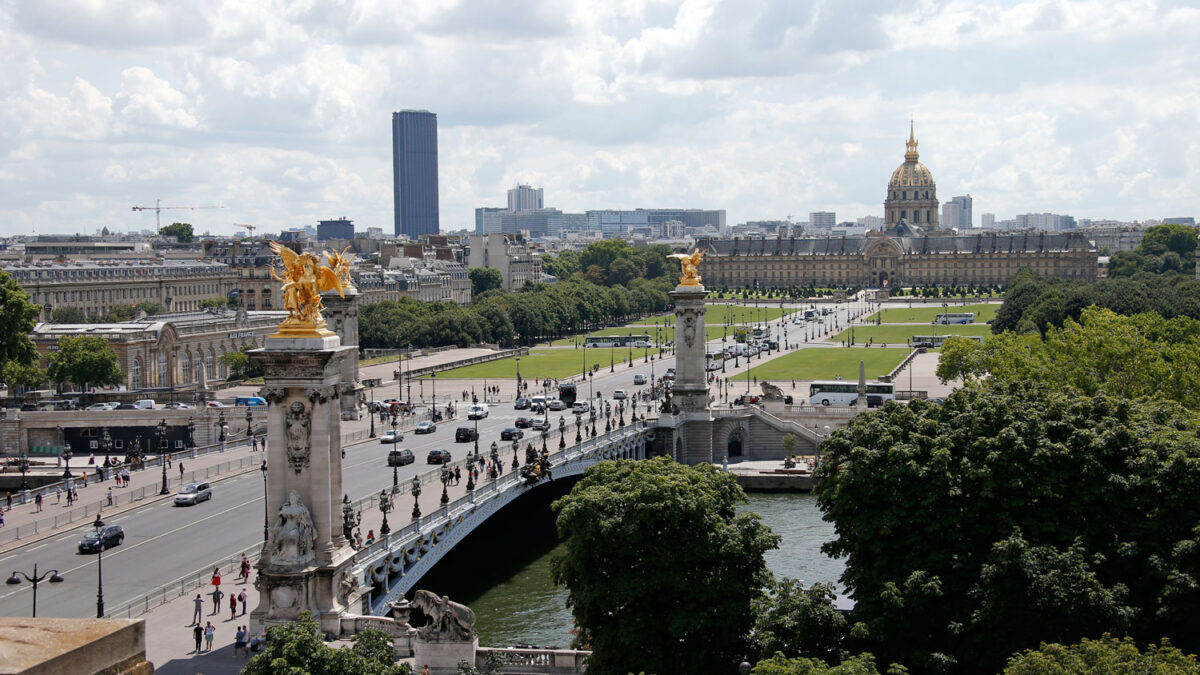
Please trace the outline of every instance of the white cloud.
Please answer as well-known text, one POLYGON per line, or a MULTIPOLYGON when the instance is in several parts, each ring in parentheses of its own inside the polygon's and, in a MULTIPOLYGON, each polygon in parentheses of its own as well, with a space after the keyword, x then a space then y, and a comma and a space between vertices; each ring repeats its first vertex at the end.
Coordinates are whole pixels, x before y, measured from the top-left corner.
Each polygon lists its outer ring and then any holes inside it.
POLYGON ((183 93, 173 88, 168 82, 157 77, 150 69, 139 66, 124 70, 121 74, 121 86, 116 98, 120 107, 120 114, 126 124, 135 127, 142 125, 176 127, 182 129, 195 129, 199 124, 194 114, 189 110, 183 93))

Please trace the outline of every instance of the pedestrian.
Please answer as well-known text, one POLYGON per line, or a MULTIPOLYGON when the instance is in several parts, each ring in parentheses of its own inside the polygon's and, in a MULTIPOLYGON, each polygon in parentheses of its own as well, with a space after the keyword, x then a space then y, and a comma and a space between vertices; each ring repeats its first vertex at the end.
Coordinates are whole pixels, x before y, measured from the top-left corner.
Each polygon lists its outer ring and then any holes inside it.
POLYGON ((110 486, 107 491, 107 506, 112 507, 113 505, 113 492, 110 486))
POLYGON ((36 512, 41 512, 43 504, 43 497, 41 492, 38 492, 35 496, 35 500, 36 512))
POLYGON ((215 567, 210 583, 215 587, 219 587, 221 583, 221 575, 219 567, 215 567))
POLYGON ((11 492, 6 492, 6 509, 11 511, 12 505, 12 497, 11 492))
POLYGON ((210 594, 213 599, 213 610, 211 614, 218 614, 220 610, 220 604, 225 594, 219 588, 215 588, 210 594))
POLYGON ((251 566, 249 560, 244 553, 240 564, 240 575, 243 582, 247 581, 250 573, 251 566))
POLYGON ((430 673, 428 664, 425 664, 421 672, 421 675, 430 675, 430 673))
POLYGON ((71 488, 68 488, 67 495, 67 504, 69 508, 73 503, 73 492, 71 488))
POLYGON ((201 594, 197 592, 195 599, 193 600, 194 608, 193 623, 198 626, 202 618, 203 600, 201 594))
POLYGON ((238 626, 235 634, 234 653, 235 659, 239 654, 239 652, 245 649, 245 632, 241 626, 238 626))
POLYGON ((247 595, 245 589, 243 587, 238 595, 238 599, 241 604, 241 614, 244 615, 246 614, 247 604, 247 595))
POLYGON ((215 627, 208 621, 204 631, 204 636, 206 644, 206 651, 211 651, 213 642, 215 635, 215 627))
POLYGON ((375 541, 375 537, 373 529, 369 530, 369 531, 365 542, 367 546, 373 545, 374 541, 375 541))
POLYGON ((183 463, 181 462, 179 466, 179 467, 181 482, 183 481, 185 469, 183 463))
POLYGON ((201 651, 202 641, 204 634, 204 628, 200 626, 198 622, 197 622, 193 629, 193 635, 195 642, 195 652, 198 653, 201 651))
MULTIPOLYGON (((455 486, 459 485, 461 481, 461 469, 456 466, 454 472, 455 486)), ((39 502, 39 511, 40 509, 40 501, 39 502)), ((40 495, 38 499, 40 500, 40 495)))
POLYGON ((0 509, 0 528, 4 527, 4 513, 3 509, 0 509))
POLYGON ((234 620, 237 614, 238 598, 237 596, 231 593, 230 598, 230 609, 231 615, 230 620, 234 620))
POLYGON ((257 438, 252 438, 252 452, 258 451, 257 450, 257 438))
POLYGON ((56 504, 61 504, 61 486, 56 484, 55 487, 56 504))

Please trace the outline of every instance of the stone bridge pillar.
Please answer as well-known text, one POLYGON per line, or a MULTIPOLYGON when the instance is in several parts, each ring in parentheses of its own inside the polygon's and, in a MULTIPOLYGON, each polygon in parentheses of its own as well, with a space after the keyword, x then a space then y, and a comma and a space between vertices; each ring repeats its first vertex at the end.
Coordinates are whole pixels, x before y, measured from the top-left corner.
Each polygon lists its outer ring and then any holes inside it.
POLYGON ((672 410, 660 418, 660 423, 674 426, 674 440, 671 454, 678 461, 688 464, 713 461, 712 436, 712 420, 708 405, 708 392, 706 364, 705 300, 708 291, 701 285, 679 285, 670 294, 675 302, 676 328, 675 338, 676 354, 676 376, 671 391, 672 410))
POLYGON ((333 290, 322 294, 322 301, 325 306, 324 316, 329 325, 338 336, 343 347, 353 347, 349 357, 343 360, 341 370, 341 381, 339 385, 339 393, 340 409, 345 419, 359 419, 358 399, 363 387, 358 380, 359 367, 358 346, 358 293, 355 287, 351 286, 343 290, 344 297, 340 296, 333 290))

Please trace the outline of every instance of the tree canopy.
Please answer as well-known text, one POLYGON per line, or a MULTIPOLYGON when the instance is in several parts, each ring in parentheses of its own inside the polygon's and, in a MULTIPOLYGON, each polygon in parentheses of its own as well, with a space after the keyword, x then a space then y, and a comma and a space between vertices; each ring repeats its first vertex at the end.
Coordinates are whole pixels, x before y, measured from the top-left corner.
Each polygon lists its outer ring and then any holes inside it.
POLYGON ((23 288, 8 274, 0 270, 0 364, 12 361, 24 365, 36 363, 37 353, 33 343, 29 336, 37 321, 41 310, 40 306, 32 303, 23 288))
POLYGON ((1154 274, 1173 272, 1181 272, 1190 276, 1195 270, 1195 251, 1197 243, 1197 232, 1195 228, 1177 224, 1164 224, 1147 228, 1141 243, 1134 251, 1120 251, 1111 257, 1109 271, 1110 276, 1129 277, 1142 272, 1154 274))
POLYGON ((835 524, 837 536, 823 550, 847 559, 842 581, 857 603, 850 621, 862 623, 865 646, 888 661, 900 661, 920 672, 996 673, 1008 655, 1044 642, 1070 642, 1107 632, 1149 642, 1165 636, 1189 651, 1200 646, 1200 528, 1191 517, 1175 517, 1200 511, 1200 419, 1174 402, 1099 394, 1086 396, 1048 384, 999 378, 960 389, 942 404, 889 402, 882 410, 858 416, 821 446, 827 461, 816 473, 815 491, 826 518, 835 524))
POLYGON ((163 226, 160 230, 161 236, 167 236, 176 237, 179 243, 190 243, 194 240, 193 231, 193 226, 187 223, 175 222, 167 226, 163 226))
POLYGON ((119 384, 124 378, 124 374, 120 368, 117 354, 104 338, 96 336, 83 336, 79 337, 61 336, 56 344, 56 350, 51 352, 47 358, 48 365, 47 374, 51 381, 58 383, 71 383, 83 391, 89 386, 109 386, 119 384))
POLYGON ((1143 652, 1139 650, 1133 640, 1128 638, 1121 640, 1107 635, 1099 639, 1084 639, 1078 643, 1069 645, 1046 644, 1011 657, 1002 675, 1200 675, 1200 665, 1195 656, 1186 654, 1165 640, 1158 644, 1152 644, 1143 652))
POLYGON ((624 675, 631 672, 690 675, 731 673, 747 650, 746 636, 753 622, 751 603, 770 578, 762 554, 777 546, 778 540, 754 513, 737 514, 734 507, 746 497, 731 475, 706 464, 688 468, 664 457, 643 461, 609 461, 590 468, 570 493, 554 504, 559 535, 565 540, 566 553, 552 563, 555 581, 565 586, 579 632, 578 640, 593 650, 587 672, 599 675, 624 675))
POLYGON ((472 297, 475 297, 494 289, 503 289, 504 284, 502 273, 497 269, 490 267, 477 267, 469 270, 468 275, 472 285, 472 297))
POLYGON ((298 620, 270 627, 270 639, 266 644, 266 650, 248 660, 241 670, 242 675, 343 675, 347 673, 358 675, 408 675, 413 671, 408 663, 396 664, 397 656, 391 638, 378 630, 363 630, 353 637, 353 645, 348 648, 332 648, 322 642, 320 626, 308 611, 302 611, 298 620))

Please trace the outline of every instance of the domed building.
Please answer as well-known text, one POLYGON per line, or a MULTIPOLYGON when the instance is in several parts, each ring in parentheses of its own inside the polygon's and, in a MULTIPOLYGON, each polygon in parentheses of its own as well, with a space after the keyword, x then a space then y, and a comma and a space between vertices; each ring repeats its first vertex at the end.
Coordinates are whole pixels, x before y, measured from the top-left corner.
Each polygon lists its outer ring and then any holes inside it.
POLYGON ((889 229, 903 222, 928 230, 938 229, 939 202, 936 193, 936 184, 929 169, 919 161, 918 146, 912 124, 910 121, 910 137, 906 144, 905 162, 894 170, 890 179, 884 204, 885 212, 885 226, 889 229))

